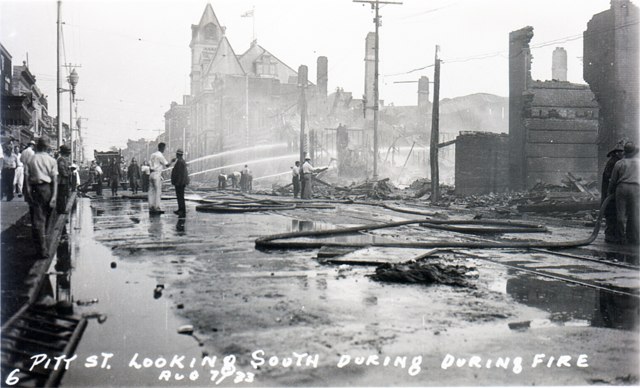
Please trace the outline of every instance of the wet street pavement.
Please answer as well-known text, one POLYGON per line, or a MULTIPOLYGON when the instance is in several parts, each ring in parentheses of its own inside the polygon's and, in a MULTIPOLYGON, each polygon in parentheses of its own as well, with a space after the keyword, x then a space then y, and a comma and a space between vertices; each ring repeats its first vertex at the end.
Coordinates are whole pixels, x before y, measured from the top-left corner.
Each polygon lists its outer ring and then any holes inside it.
MULTIPOLYGON (((299 209, 267 213, 223 214, 196 212, 195 203, 189 202, 186 220, 173 215, 175 200, 163 201, 165 215, 149 217, 147 202, 125 199, 80 199, 72 219, 72 253, 71 294, 75 302, 75 313, 92 318, 76 352, 81 361, 94 354, 109 361, 91 368, 78 364, 65 373, 62 386, 239 385, 275 386, 488 385, 580 385, 596 383, 626 384, 638 382, 638 268, 597 263, 541 252, 492 249, 438 253, 440 259, 468 266, 476 276, 469 287, 382 283, 369 278, 375 267, 320 264, 317 250, 285 251, 259 251, 254 248, 255 239, 264 235, 302 230, 314 230, 418 218, 373 206, 336 204, 336 209, 299 209), (169 360, 183 356, 184 363, 164 366, 158 359, 169 360), (157 363, 153 366, 137 368, 146 356, 157 363), (209 362, 217 355, 216 362, 201 366, 203 358, 209 362)), ((336 237, 331 241, 424 241, 467 239, 460 234, 410 226, 377 230, 367 235, 336 237)), ((590 230, 550 227, 552 233, 502 237, 555 240, 586 237, 590 230)), ((375 257, 410 259, 425 251, 401 249, 372 250, 375 257)))

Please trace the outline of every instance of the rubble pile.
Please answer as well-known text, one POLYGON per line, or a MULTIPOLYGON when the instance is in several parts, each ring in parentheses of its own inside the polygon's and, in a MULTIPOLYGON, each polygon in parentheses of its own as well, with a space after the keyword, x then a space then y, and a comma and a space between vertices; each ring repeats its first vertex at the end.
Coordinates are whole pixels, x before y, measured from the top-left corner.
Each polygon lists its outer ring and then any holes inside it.
POLYGON ((478 277, 474 267, 463 265, 437 261, 436 262, 412 261, 412 262, 397 264, 383 264, 377 267, 374 274, 370 275, 372 279, 385 282, 416 284, 422 284, 426 285, 437 284, 443 284, 462 287, 476 288, 470 281, 478 277))
MULTIPOLYGON (((314 177, 313 198, 319 199, 365 200, 369 199, 378 200, 395 200, 405 198, 404 193, 390 182, 390 178, 386 178, 376 181, 366 181, 362 183, 358 183, 352 182, 350 186, 342 186, 335 184, 329 183, 322 179, 314 177)), ((283 186, 273 184, 270 195, 289 196, 292 192, 291 184, 283 186)))
MULTIPOLYGON (((600 195, 596 187, 598 183, 584 181, 567 173, 567 178, 563 180, 561 185, 556 185, 539 182, 528 191, 495 193, 460 196, 455 193, 454 187, 440 185, 441 194, 438 202, 432 205, 445 208, 451 207, 487 210, 506 217, 514 214, 531 212, 538 213, 555 213, 563 218, 574 219, 593 219, 592 213, 598 210, 600 203, 600 195)), ((399 200, 403 201, 420 200, 429 201, 431 190, 431 183, 429 179, 423 178, 417 179, 404 189, 399 189, 392 184, 388 177, 377 181, 365 181, 360 183, 352 182, 348 187, 333 183, 336 179, 331 179, 331 183, 319 178, 314 177, 314 198, 321 199, 365 201, 370 200, 399 200)), ((271 194, 285 196, 291 195, 291 185, 281 186, 274 185, 271 194)))
POLYGON ((390 182, 389 177, 378 181, 368 181, 361 184, 349 187, 349 195, 357 198, 382 200, 393 199, 401 199, 402 196, 399 190, 390 182))
POLYGON ((431 192, 431 181, 425 178, 420 178, 411 183, 408 189, 414 191, 413 198, 420 198, 431 192))

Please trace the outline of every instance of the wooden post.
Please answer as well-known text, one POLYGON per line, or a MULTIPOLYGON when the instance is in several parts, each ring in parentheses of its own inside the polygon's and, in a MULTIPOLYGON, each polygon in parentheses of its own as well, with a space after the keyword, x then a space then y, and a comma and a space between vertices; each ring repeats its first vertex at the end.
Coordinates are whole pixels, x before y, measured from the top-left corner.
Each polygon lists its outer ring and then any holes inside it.
POLYGON ((308 68, 304 65, 300 65, 298 72, 298 85, 300 89, 299 107, 301 120, 300 125, 300 164, 302 165, 305 160, 305 133, 306 111, 306 97, 305 92, 307 84, 307 80, 308 68))
POLYGON ((430 149, 431 190, 432 188, 431 202, 437 202, 440 196, 439 189, 439 168, 438 164, 439 124, 439 98, 440 76, 440 66, 439 53, 440 49, 439 45, 436 45, 435 56, 434 85, 432 119, 430 149))
POLYGON ((372 108, 374 112, 373 123, 373 180, 378 180, 378 150, 379 144, 378 137, 379 105, 379 28, 381 25, 379 13, 379 4, 390 5, 399 5, 403 2, 374 0, 353 0, 353 2, 360 3, 369 3, 374 11, 375 13, 374 21, 375 27, 374 67, 373 104, 372 108))
POLYGON ((378 181, 378 139, 379 135, 378 132, 379 110, 379 86, 378 82, 379 72, 379 28, 380 24, 379 11, 379 4, 377 0, 375 3, 375 38, 374 59, 374 83, 373 87, 374 97, 374 103, 373 108, 374 112, 373 123, 373 180, 378 181))

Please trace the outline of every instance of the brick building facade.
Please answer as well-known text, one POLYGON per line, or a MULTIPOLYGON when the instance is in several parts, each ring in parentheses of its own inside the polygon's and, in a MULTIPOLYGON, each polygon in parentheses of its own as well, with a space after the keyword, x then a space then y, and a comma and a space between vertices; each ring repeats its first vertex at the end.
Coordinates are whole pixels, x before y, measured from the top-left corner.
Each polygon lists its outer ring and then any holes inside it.
POLYGON ((48 103, 47 98, 38 87, 36 83, 36 76, 32 74, 26 62, 21 65, 12 65, 12 57, 6 48, 0 44, 0 65, 2 84, 0 96, 1 110, 0 119, 1 123, 0 135, 2 144, 12 140, 18 143, 26 144, 31 139, 42 136, 49 138, 51 144, 55 146, 57 142, 53 119, 48 115, 48 103))
POLYGON ((508 190, 509 184, 508 174, 509 168, 509 137, 505 134, 498 134, 486 132, 461 132, 456 139, 455 150, 455 192, 459 195, 467 195, 504 192, 508 190))
MULTIPOLYGON (((560 80, 544 81, 545 82, 531 80, 531 54, 529 43, 533 37, 533 27, 526 27, 510 33, 509 38, 509 112, 509 185, 512 190, 527 190, 539 182, 560 185, 568 172, 588 180, 597 180, 597 147, 596 138, 599 113, 595 98, 587 85, 575 84, 560 80)), ((557 50, 552 66, 552 73, 561 80, 566 72, 566 60, 559 60, 558 56, 566 57, 565 50, 557 50)))

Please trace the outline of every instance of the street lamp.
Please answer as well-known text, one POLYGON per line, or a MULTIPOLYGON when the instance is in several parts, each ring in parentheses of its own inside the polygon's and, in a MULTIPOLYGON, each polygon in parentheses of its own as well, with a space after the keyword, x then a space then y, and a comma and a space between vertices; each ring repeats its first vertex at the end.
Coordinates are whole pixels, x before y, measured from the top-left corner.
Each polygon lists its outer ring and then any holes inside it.
MULTIPOLYGON (((66 92, 69 92, 69 105, 70 118, 69 123, 70 139, 72 151, 71 159, 73 160, 75 156, 75 152, 73 136, 73 103, 75 99, 75 88, 78 82, 79 77, 74 67, 67 78, 67 80, 70 86, 70 89, 59 88, 59 94, 66 92)), ((62 134, 60 131, 59 136, 58 147, 62 146, 61 142, 62 138, 62 134)), ((61 121, 62 121, 60 117, 58 117, 59 124, 59 128, 62 128, 61 121)))

